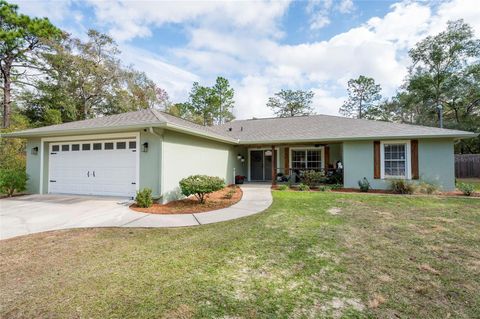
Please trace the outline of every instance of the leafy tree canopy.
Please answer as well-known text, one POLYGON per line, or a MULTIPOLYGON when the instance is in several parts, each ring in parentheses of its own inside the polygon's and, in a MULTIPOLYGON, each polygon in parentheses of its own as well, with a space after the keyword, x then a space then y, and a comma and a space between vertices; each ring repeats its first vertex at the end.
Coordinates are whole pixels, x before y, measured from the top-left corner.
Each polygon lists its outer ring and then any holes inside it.
POLYGON ((272 109, 277 117, 288 117, 308 115, 313 113, 312 100, 314 96, 313 91, 295 90, 287 90, 283 89, 279 92, 275 93, 275 97, 270 97, 267 103, 267 106, 272 109))
POLYGON ((361 75, 356 79, 352 79, 348 81, 348 99, 344 103, 340 109, 340 113, 348 117, 363 118, 370 118, 374 115, 369 115, 369 113, 375 113, 375 110, 374 110, 381 98, 380 91, 381 93, 381 86, 375 83, 375 79, 361 75))

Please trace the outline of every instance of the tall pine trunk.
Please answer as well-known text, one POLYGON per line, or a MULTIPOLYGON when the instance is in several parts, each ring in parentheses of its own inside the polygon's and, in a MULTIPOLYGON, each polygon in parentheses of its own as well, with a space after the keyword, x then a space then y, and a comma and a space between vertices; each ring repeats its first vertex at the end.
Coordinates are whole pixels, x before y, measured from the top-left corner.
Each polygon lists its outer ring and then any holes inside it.
POLYGON ((3 93, 3 128, 8 128, 10 125, 11 103, 11 63, 7 61, 2 71, 3 80, 4 84, 3 93))

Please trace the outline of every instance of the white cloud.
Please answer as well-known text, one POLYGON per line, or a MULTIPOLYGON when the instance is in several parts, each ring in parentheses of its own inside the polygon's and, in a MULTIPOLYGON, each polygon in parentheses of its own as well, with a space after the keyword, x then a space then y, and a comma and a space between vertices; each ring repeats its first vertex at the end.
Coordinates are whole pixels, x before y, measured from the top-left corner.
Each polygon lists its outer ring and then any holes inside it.
MULTIPOLYGON (((197 81, 205 85, 211 85, 217 75, 227 76, 235 90, 236 108, 235 112, 238 118, 271 116, 272 112, 266 107, 267 99, 282 88, 313 90, 316 113, 335 114, 345 98, 347 81, 362 74, 373 78, 382 85, 384 96, 391 96, 403 81, 409 64, 408 49, 425 36, 435 34, 445 29, 447 20, 462 18, 474 28, 476 34, 480 37, 480 8, 477 0, 454 0, 442 2, 424 2, 402 1, 391 5, 389 12, 383 16, 374 17, 362 24, 327 40, 291 45, 278 41, 284 34, 280 21, 288 8, 289 2, 266 1, 198 2, 190 1, 168 2, 116 0, 108 1, 89 0, 98 24, 119 40, 124 62, 144 71, 161 86, 167 90, 174 101, 181 101, 187 98, 192 82, 197 81), (135 48, 128 44, 128 40, 137 37, 148 37, 160 26, 173 23, 186 33, 188 40, 187 44, 158 53, 135 48)), ((318 30, 330 23, 332 12, 346 14, 357 10, 351 0, 314 0, 307 3, 308 27, 318 30)), ((63 21, 70 19, 85 24, 86 17, 70 12, 68 1, 60 3, 50 0, 39 2, 22 0, 22 11, 36 15, 44 15, 63 21)))
POLYGON ((282 34, 277 27, 277 20, 282 16, 289 5, 289 1, 169 1, 162 2, 152 1, 116 0, 106 1, 88 0, 94 9, 98 22, 108 29, 111 35, 120 42, 137 37, 146 37, 151 35, 152 29, 169 23, 192 23, 210 26, 226 26, 245 29, 251 29, 252 32, 271 35, 278 37, 282 34))
POLYGON ((349 13, 353 11, 354 9, 355 8, 352 0, 342 0, 338 6, 338 11, 345 14, 345 13, 349 13))
POLYGON ((124 45, 122 48, 121 59, 124 64, 134 66, 136 69, 144 71, 157 85, 166 90, 174 102, 184 101, 187 97, 193 82, 201 80, 199 76, 195 74, 164 61, 162 57, 158 55, 148 51, 130 46, 124 45))

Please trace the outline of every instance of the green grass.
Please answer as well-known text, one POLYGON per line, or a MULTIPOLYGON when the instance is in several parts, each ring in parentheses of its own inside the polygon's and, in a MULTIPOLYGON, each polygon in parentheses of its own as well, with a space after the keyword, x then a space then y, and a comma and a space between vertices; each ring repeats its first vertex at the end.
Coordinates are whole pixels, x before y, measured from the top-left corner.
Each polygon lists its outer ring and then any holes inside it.
POLYGON ((480 178, 466 178, 464 179, 457 179, 457 183, 464 183, 471 184, 475 187, 476 191, 480 191, 480 178))
POLYGON ((165 229, 88 229, 52 232, 2 241, 0 247, 0 318, 46 317, 91 318, 297 318, 338 317, 352 318, 397 317, 436 318, 440 317, 465 318, 480 317, 480 200, 471 198, 420 197, 362 194, 350 194, 276 191, 274 195, 274 203, 266 212, 234 221, 191 228, 165 229))

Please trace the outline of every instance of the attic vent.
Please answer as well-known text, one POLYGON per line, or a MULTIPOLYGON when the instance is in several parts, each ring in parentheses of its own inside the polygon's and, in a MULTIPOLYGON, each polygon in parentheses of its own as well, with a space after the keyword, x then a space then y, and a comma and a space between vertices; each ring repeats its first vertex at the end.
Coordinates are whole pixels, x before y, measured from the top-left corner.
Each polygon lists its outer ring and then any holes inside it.
POLYGON ((231 126, 229 129, 228 127, 228 131, 232 131, 232 130, 231 126))

